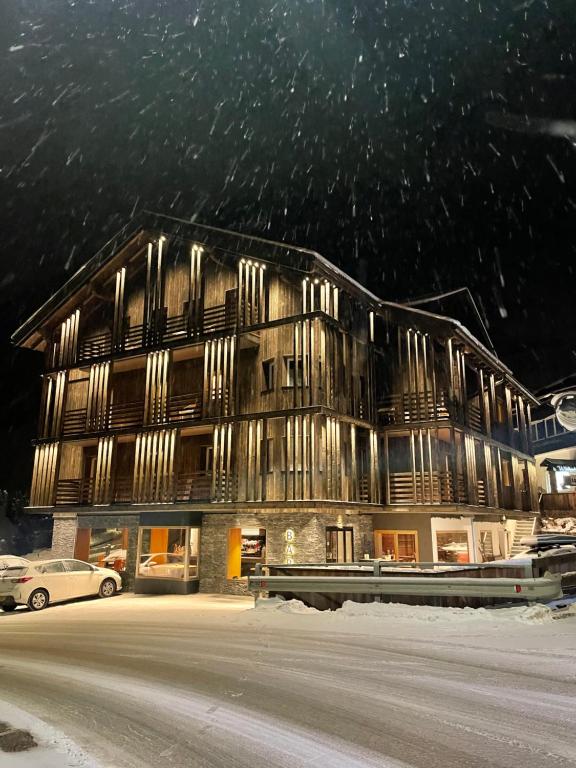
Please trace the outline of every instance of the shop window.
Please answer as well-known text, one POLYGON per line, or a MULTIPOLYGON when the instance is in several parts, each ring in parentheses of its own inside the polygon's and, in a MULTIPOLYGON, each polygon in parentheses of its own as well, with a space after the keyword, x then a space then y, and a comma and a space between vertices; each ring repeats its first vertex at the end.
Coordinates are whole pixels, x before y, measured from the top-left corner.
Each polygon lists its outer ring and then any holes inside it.
POLYGON ((255 573, 256 564, 266 562, 266 530, 262 528, 231 528, 228 532, 228 546, 227 579, 244 578, 255 573))
POLYGON ((466 531, 443 531, 436 534, 436 539, 439 562, 456 563, 466 563, 470 562, 470 557, 468 535, 466 531))
POLYGON ((418 536, 416 531, 378 530, 374 532, 375 542, 375 553, 376 557, 381 559, 399 562, 418 562, 419 557, 418 552, 418 536))
POLYGON ((268 392, 274 390, 275 386, 275 359, 265 360, 262 364, 263 378, 263 391, 268 392))
POLYGON ((199 528, 179 527, 172 527, 158 528, 140 528, 138 552, 138 565, 137 576, 143 578, 156 578, 182 580, 197 578, 199 565, 199 528))
POLYGON ((128 544, 128 528, 89 528, 78 530, 74 555, 78 560, 82 560, 101 567, 111 568, 121 573, 125 570, 128 544))
POLYGON ((354 561, 353 532, 353 528, 326 527, 326 563, 345 563, 354 561))
POLYGON ((495 559, 494 550, 493 531, 480 531, 479 538, 479 547, 483 562, 493 561, 495 559))

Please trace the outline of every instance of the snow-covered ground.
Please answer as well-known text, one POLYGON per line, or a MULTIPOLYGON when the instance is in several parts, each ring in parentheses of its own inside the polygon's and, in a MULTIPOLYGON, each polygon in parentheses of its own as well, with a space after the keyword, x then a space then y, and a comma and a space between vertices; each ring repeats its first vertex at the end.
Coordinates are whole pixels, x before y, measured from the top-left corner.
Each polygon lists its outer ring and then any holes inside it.
POLYGON ((446 768, 576 766, 576 616, 571 610, 558 615, 540 607, 475 611, 394 605, 346 605, 342 611, 321 614, 299 604, 265 600, 254 611, 252 599, 214 596, 154 597, 125 595, 108 601, 93 601, 53 607, 38 615, 20 611, 0 615, 0 697, 56 730, 105 768, 176 766, 215 768, 446 768))

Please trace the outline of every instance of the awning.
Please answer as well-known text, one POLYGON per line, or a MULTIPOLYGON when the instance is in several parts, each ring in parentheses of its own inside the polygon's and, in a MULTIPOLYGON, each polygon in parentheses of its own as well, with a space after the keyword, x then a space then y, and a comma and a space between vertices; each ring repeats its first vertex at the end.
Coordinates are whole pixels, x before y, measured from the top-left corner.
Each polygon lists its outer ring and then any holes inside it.
POLYGON ((546 459, 541 462, 541 466, 546 468, 550 471, 565 472, 569 472, 576 471, 576 459, 560 459, 554 460, 550 459, 546 459))

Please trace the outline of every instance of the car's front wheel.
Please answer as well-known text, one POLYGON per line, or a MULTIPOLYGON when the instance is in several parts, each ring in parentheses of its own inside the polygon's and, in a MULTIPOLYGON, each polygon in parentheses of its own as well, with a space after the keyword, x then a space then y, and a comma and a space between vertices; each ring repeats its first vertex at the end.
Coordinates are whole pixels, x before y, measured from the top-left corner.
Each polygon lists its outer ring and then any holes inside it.
POLYGON ((116 592, 116 583, 112 578, 104 579, 100 586, 99 593, 99 597, 106 598, 114 596, 116 592))
POLYGON ((28 599, 28 605, 29 609, 33 611, 37 611, 42 610, 48 606, 49 602, 49 596, 47 591, 42 589, 37 589, 31 593, 28 599))

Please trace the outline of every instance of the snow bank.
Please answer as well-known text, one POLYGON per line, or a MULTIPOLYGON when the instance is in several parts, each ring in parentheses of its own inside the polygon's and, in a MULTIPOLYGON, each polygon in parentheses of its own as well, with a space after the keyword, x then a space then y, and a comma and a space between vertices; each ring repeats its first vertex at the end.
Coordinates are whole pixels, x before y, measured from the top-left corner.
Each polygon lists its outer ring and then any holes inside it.
MULTIPOLYGON (((289 614, 314 614, 329 621, 335 618, 346 621, 357 621, 358 617, 386 622, 397 621, 405 621, 427 623, 483 623, 500 624, 504 622, 531 624, 543 624, 554 620, 554 612, 550 607, 540 604, 535 605, 493 609, 479 608, 462 608, 406 605, 401 603, 360 603, 346 601, 341 608, 335 611, 319 611, 304 605, 301 601, 295 600, 284 601, 281 597, 267 599, 261 598, 257 600, 255 610, 261 612, 289 614)), ((571 606, 562 615, 576 615, 576 606, 571 606)))
POLYGON ((305 605, 301 601, 292 599, 287 601, 280 597, 272 598, 257 598, 254 610, 261 612, 271 612, 291 614, 320 614, 321 612, 305 605))
POLYGON ((14 728, 29 731, 32 735, 38 746, 25 752, 13 753, 0 752, 0 768, 98 768, 98 764, 62 733, 53 728, 43 721, 19 708, 10 702, 0 701, 0 721, 8 724, 14 728))

